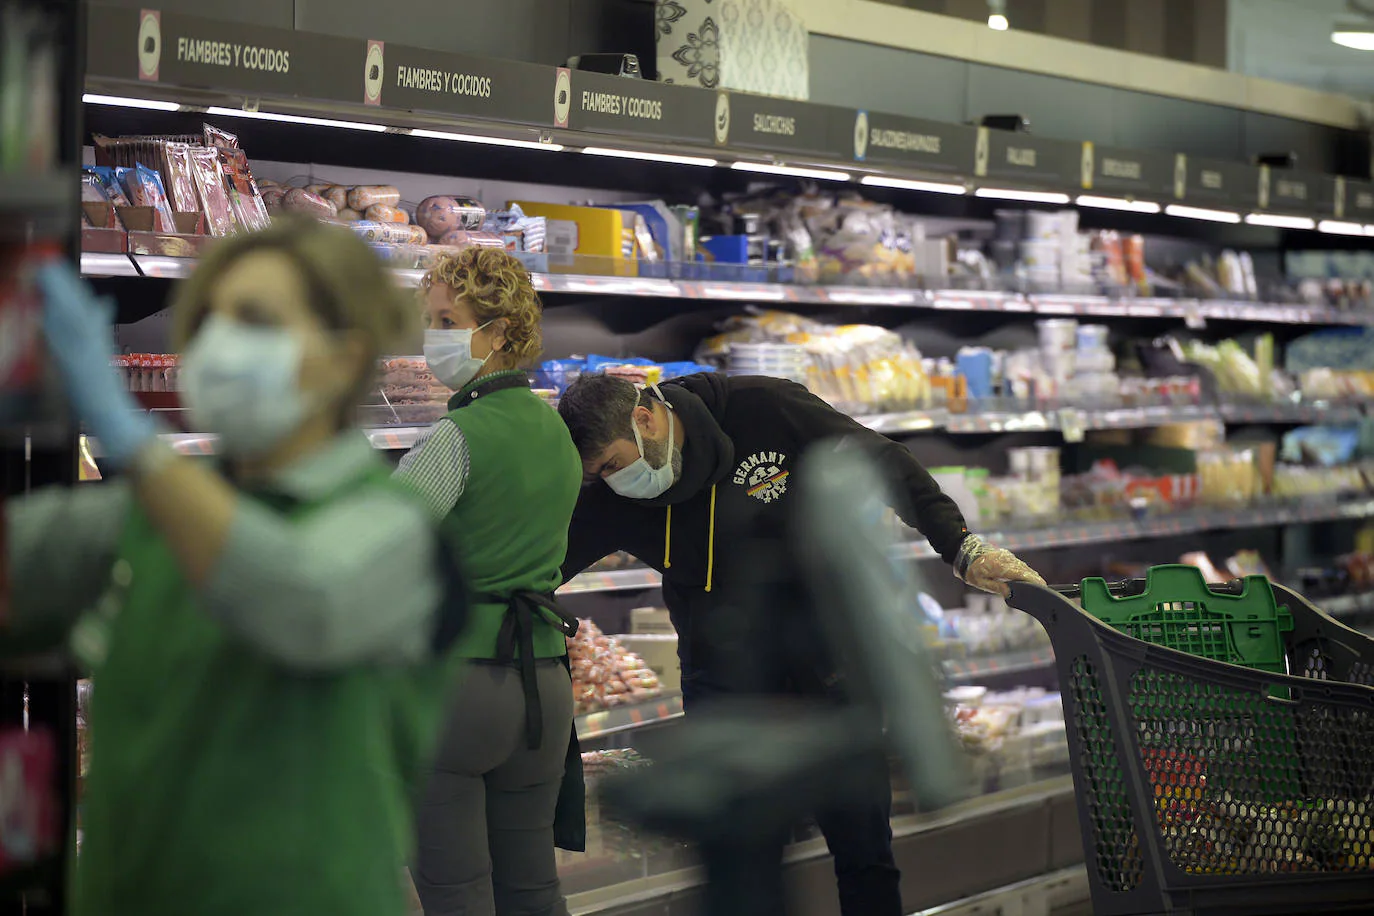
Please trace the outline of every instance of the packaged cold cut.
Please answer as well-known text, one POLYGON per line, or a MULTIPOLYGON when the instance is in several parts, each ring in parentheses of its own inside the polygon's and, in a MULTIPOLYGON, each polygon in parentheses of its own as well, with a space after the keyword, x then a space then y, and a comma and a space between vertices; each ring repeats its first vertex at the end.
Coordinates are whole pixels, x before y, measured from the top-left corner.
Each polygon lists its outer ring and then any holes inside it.
POLYGON ((337 219, 343 222, 355 222, 363 219, 363 215, 357 211, 350 208, 345 207, 338 210, 337 219))
POLYGON ((438 239, 439 244, 461 248, 470 247, 479 247, 504 248, 504 241, 500 237, 490 233, 457 229, 447 233, 438 239))
POLYGON ((327 183, 317 183, 305 186, 305 190, 317 196, 325 197, 328 191, 337 186, 327 183))
POLYGON ((398 245, 411 244, 413 237, 411 227, 394 223, 383 223, 374 221, 362 220, 347 224, 366 241, 379 244, 398 245))
POLYGON ((390 222, 402 224, 408 224, 410 221, 408 213, 400 207, 382 204, 373 204, 364 211, 364 219, 381 222, 390 222))
POLYGON ((212 235, 220 237, 230 234, 238 227, 220 167, 217 149, 188 147, 194 178, 208 227, 212 235))
POLYGON ((350 188, 338 185, 333 185, 326 189, 322 196, 336 207, 337 210, 342 211, 348 207, 348 195, 350 188))
POLYGON ((165 171, 169 181, 168 191, 174 211, 191 212, 199 210, 199 205, 190 157, 190 148, 187 144, 168 142, 164 148, 165 171))
POLYGON ((468 197, 442 196, 432 196, 423 200, 416 209, 415 222, 422 227, 434 238, 439 238, 454 230, 475 230, 481 228, 486 215, 485 208, 478 202, 468 197))
POLYGON ((224 176, 234 215, 241 228, 250 231, 265 229, 270 223, 270 218, 259 189, 253 178, 245 153, 239 149, 219 148, 221 170, 224 176))
POLYGON ((131 206, 129 200, 116 173, 116 168, 105 166, 95 166, 88 169, 89 173, 94 176, 112 203, 117 206, 131 206))
POLYGON ((298 213, 320 219, 333 219, 337 217, 337 211, 330 202, 306 189, 292 188, 285 195, 282 201, 282 208, 289 212, 298 213))
POLYGON ((154 210, 154 229, 160 232, 176 232, 176 226, 172 215, 172 211, 157 171, 139 163, 133 168, 124 170, 124 184, 130 200, 134 206, 149 207, 154 210))
POLYGON ((395 186, 361 186, 350 189, 348 196, 348 203, 351 208, 362 212, 374 205, 384 205, 394 207, 400 204, 400 192, 395 186))
POLYGON ((428 233, 423 228, 416 225, 406 225, 405 228, 411 233, 411 240, 406 244, 421 246, 427 245, 429 241, 428 233))

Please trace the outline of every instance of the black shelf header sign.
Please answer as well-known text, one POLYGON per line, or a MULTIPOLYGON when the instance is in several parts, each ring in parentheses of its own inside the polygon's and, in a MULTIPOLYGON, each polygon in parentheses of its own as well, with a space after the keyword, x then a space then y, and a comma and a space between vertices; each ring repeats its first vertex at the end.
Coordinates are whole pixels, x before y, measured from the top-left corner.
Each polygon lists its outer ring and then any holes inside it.
POLYGON ((1374 183, 1345 179, 1337 179, 1344 189, 1343 206, 1338 207, 1336 213, 1339 219, 1365 223, 1374 223, 1374 183))
POLYGON ((826 158, 844 160, 849 158, 847 129, 842 139, 836 137, 837 125, 846 121, 848 110, 787 99, 744 93, 722 93, 723 100, 717 104, 717 116, 725 114, 724 128, 718 120, 713 129, 716 145, 783 153, 800 153, 826 158))
POLYGON ((368 40, 364 80, 358 100, 365 104, 518 123, 541 127, 554 127, 557 104, 555 71, 548 67, 437 51, 368 40))
POLYGON ((1040 137, 1021 132, 977 128, 974 158, 974 176, 981 179, 1001 180, 1013 183, 1022 182, 1059 189, 1073 188, 1079 184, 1081 151, 1080 144, 1040 137))
MULTIPOLYGON (((559 71, 558 92, 567 89, 567 122, 558 124, 576 130, 636 136, 647 139, 682 141, 709 144, 721 129, 716 117, 725 94, 643 80, 581 71, 559 71)), ((551 112, 557 94, 552 86, 549 95, 551 112)))
POLYGON ((856 111, 853 120, 853 158, 858 161, 899 165, 941 174, 969 175, 973 170, 978 130, 971 126, 943 123, 876 112, 856 111))
POLYGON ((93 38, 87 42, 87 70, 89 75, 235 92, 250 96, 267 95, 345 102, 363 101, 366 41, 160 12, 91 4, 87 29, 93 38))
POLYGON ((1336 181, 1334 177, 1311 172, 1260 166, 1259 209, 1294 211, 1310 215, 1330 216, 1336 214, 1336 181))
POLYGON ((1168 153, 1100 146, 1088 141, 1083 143, 1080 165, 1080 186, 1082 190, 1105 195, 1131 195, 1151 199, 1168 199, 1173 197, 1175 189, 1174 157, 1168 153))
POLYGON ((1259 168, 1243 164, 1195 158, 1177 154, 1175 171, 1176 196, 1186 203, 1212 208, 1219 207, 1234 210, 1247 210, 1255 208, 1259 204, 1261 175, 1259 168))

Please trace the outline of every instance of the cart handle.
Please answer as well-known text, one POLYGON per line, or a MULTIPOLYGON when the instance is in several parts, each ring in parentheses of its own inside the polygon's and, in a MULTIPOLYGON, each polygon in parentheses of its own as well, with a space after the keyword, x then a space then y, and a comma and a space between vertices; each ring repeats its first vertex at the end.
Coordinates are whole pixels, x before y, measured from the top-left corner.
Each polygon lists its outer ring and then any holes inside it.
MULTIPOLYGON (((1123 597, 1144 594, 1147 579, 1143 578, 1131 578, 1108 584, 1108 592, 1115 597, 1123 597)), ((1223 583, 1208 583, 1207 588, 1214 593, 1222 594, 1241 595, 1245 589, 1244 579, 1236 578, 1223 583)), ((1068 598, 1081 598, 1081 583, 1064 585, 1050 585, 1049 588, 1068 598)))

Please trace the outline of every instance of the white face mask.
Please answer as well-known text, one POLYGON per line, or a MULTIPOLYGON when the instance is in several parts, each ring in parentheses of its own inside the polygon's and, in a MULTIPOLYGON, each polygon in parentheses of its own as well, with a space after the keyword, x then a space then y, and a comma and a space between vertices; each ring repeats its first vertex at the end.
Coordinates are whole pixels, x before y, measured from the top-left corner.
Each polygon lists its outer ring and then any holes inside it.
POLYGON ((311 407, 298 386, 303 346, 291 332, 278 328, 249 326, 214 314, 207 319, 186 350, 180 362, 182 398, 197 428, 220 435, 220 452, 232 458, 260 458, 296 430, 311 407))
POLYGON ((495 350, 484 359, 479 360, 472 356, 471 344, 474 333, 488 326, 492 322, 488 322, 475 329, 442 329, 425 331, 423 353, 430 370, 439 381, 453 390, 460 390, 475 378, 495 350))
POLYGON ((675 445, 674 438, 674 412, 669 406, 668 411, 668 437, 663 464, 656 468, 651 466, 644 457, 643 439, 637 424, 632 417, 631 425, 640 458, 626 467, 607 476, 604 481, 618 494, 629 499, 653 499, 665 493, 675 482, 673 455, 675 445))

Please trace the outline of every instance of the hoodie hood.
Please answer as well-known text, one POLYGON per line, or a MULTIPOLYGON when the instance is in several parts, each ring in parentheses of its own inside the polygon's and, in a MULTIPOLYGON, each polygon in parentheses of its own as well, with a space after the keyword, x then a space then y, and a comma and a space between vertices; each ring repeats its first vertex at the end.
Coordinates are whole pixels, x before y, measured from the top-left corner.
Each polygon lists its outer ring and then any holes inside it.
POLYGON ((644 505, 657 507, 668 506, 686 501, 718 483, 729 475, 734 462, 734 449, 732 441, 724 432, 720 423, 728 396, 724 380, 713 373, 704 373, 676 379, 658 386, 686 431, 682 452, 682 472, 677 482, 657 498, 637 501, 644 505))

